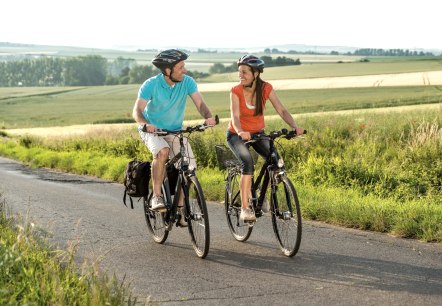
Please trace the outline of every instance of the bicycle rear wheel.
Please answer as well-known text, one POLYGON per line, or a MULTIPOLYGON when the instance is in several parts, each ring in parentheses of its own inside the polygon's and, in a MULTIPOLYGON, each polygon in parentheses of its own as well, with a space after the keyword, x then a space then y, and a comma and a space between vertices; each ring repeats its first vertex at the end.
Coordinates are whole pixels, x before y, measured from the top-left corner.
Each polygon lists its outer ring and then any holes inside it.
POLYGON ((284 255, 290 257, 294 256, 298 251, 300 246, 302 233, 302 221, 299 202, 296 191, 291 181, 286 177, 284 176, 280 178, 276 188, 276 193, 271 198, 271 206, 273 230, 278 241, 280 247, 284 255))
POLYGON ((164 212, 152 211, 150 208, 150 202, 152 194, 148 197, 150 198, 144 197, 143 200, 143 204, 147 226, 149 231, 152 235, 154 241, 161 244, 165 242, 168 237, 169 231, 168 231, 164 221, 165 215, 168 212, 164 212))
POLYGON ((250 236, 254 228, 240 219, 241 208, 240 185, 240 173, 235 173, 233 174, 229 174, 228 181, 226 185, 225 198, 225 210, 227 221, 228 226, 233 237, 238 241, 245 242, 250 236))
POLYGON ((187 186, 189 193, 189 207, 187 207, 186 216, 186 220, 188 223, 188 228, 193 247, 198 257, 205 258, 208 254, 210 242, 210 237, 209 218, 206 203, 203 192, 197 177, 192 176, 187 179, 187 186))

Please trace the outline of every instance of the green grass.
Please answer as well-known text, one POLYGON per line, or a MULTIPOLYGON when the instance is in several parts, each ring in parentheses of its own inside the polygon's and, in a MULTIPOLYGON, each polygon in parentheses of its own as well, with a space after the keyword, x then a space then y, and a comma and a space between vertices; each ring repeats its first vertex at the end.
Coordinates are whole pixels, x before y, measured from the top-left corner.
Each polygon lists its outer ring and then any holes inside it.
MULTIPOLYGON (((60 88, 54 89, 35 88, 34 90, 19 92, 15 88, 11 88, 12 94, 5 91, 0 91, 0 128, 15 128, 61 126, 81 124, 134 122, 131 115, 133 106, 137 95, 138 85, 118 85, 116 86, 108 86, 76 88, 60 92, 60 88)), ((276 92, 290 112, 294 114, 343 110, 373 108, 442 102, 442 88, 437 86, 418 86, 414 87, 390 87, 302 90, 281 90, 276 92)), ((229 103, 229 94, 226 90, 222 92, 203 92, 203 96, 213 113, 218 115, 222 118, 230 118, 229 103)), ((192 120, 202 118, 190 100, 186 112, 186 119, 192 120)), ((269 104, 265 115, 275 114, 273 107, 269 104)))
POLYGON ((98 272, 96 263, 85 263, 82 270, 73 261, 78 245, 76 242, 71 243, 67 251, 55 249, 47 243, 47 233, 30 220, 18 215, 14 216, 7 212, 5 200, 0 194, 0 299, 0 305, 134 305, 138 302, 136 298, 132 297, 131 290, 127 284, 118 281, 115 276, 109 277, 98 272))
MULTIPOLYGON (((404 237, 411 237, 428 241, 442 241, 440 225, 442 201, 442 161, 440 153, 442 149, 442 110, 434 109, 430 111, 417 110, 397 112, 355 112, 348 115, 336 115, 328 114, 300 117, 297 123, 310 131, 301 141, 282 141, 279 149, 284 158, 286 167, 299 190, 309 192, 300 198, 306 218, 358 228, 392 233, 404 237)), ((34 167, 49 167, 77 173, 97 176, 121 182, 125 165, 131 158, 152 159, 132 126, 127 130, 106 135, 103 131, 99 133, 67 138, 40 138, 27 136, 19 138, 4 137, 0 147, 0 155, 20 160, 34 167)), ((198 175, 204 188, 207 199, 219 201, 223 199, 223 174, 218 170, 214 145, 225 142, 225 131, 227 123, 223 121, 220 125, 205 132, 192 135, 192 145, 199 169, 198 175)), ((267 130, 276 129, 284 126, 279 119, 272 120, 267 118, 267 130)))

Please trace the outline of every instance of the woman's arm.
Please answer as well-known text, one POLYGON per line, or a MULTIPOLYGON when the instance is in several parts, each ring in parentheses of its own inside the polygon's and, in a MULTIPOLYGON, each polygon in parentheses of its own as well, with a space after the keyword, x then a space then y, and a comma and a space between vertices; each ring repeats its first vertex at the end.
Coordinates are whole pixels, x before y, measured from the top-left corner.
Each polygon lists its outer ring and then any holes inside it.
POLYGON ((297 134, 301 134, 304 133, 304 129, 298 127, 293 118, 293 117, 282 103, 281 101, 274 90, 272 88, 272 90, 269 96, 269 100, 270 100, 273 106, 280 116, 292 129, 293 130, 295 130, 297 134))
POLYGON ((243 131, 241 126, 240 119, 240 114, 239 99, 237 95, 231 92, 230 95, 230 102, 231 118, 233 127, 238 135, 239 136, 244 140, 249 140, 251 137, 250 133, 246 131, 243 131))

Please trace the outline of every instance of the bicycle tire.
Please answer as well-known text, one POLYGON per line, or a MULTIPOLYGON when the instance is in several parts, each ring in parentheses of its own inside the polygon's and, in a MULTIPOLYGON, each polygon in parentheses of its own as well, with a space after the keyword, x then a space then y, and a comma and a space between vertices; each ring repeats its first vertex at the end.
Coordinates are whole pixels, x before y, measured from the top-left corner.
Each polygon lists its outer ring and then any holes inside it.
POLYGON ((162 244, 167 240, 169 232, 165 224, 164 219, 166 212, 151 211, 149 203, 152 196, 150 194, 149 198, 145 197, 143 199, 143 204, 145 215, 145 217, 148 229, 151 234, 154 241, 160 244, 162 244))
POLYGON ((210 243, 210 236, 209 217, 205 198, 202 189, 197 177, 192 176, 187 179, 187 183, 186 185, 189 192, 189 205, 186 209, 185 213, 188 224, 188 230, 191 237, 192 245, 198 257, 205 258, 208 254, 210 243))
POLYGON ((276 186, 276 193, 271 198, 271 210, 273 229, 280 247, 284 255, 290 257, 294 256, 298 251, 300 246, 302 234, 302 220, 299 202, 296 191, 291 181, 285 176, 278 178, 279 181, 276 186))
POLYGON ((240 173, 228 174, 228 175, 228 182, 226 182, 225 199, 225 212, 228 226, 232 235, 237 241, 244 242, 249 238, 254 228, 244 221, 240 220, 241 207, 240 186, 240 173))

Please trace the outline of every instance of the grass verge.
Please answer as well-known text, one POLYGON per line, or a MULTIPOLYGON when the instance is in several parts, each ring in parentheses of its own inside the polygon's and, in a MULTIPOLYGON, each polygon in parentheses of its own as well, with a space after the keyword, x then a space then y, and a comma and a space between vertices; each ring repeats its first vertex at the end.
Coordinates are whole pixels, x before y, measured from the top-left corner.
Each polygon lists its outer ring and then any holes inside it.
POLYGON ((97 271, 97 265, 83 265, 83 270, 76 266, 73 259, 78 245, 72 242, 67 251, 53 249, 47 242, 44 231, 39 230, 33 222, 20 216, 12 216, 7 210, 4 198, 0 194, 0 276, 0 305, 135 305, 138 301, 132 295, 129 285, 118 281, 115 276, 110 277, 97 271))

